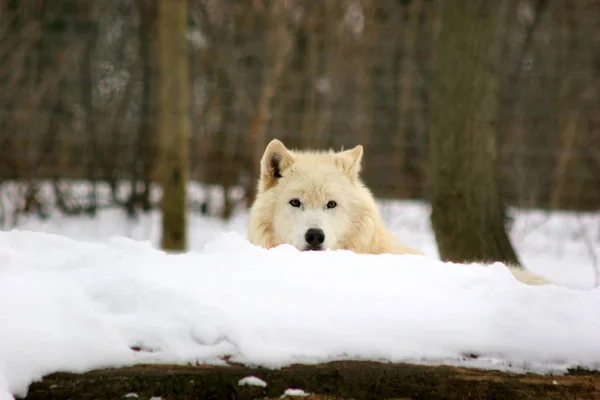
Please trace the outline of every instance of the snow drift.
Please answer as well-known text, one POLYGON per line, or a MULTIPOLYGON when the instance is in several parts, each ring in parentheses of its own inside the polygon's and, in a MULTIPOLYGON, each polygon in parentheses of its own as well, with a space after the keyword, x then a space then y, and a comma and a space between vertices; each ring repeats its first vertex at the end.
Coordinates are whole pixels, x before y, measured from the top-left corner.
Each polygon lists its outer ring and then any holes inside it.
POLYGON ((172 256, 152 247, 151 243, 117 237, 102 243, 79 242, 61 236, 23 231, 0 232, 0 397, 12 398, 9 393, 24 395, 30 382, 54 371, 82 371, 101 367, 129 365, 140 362, 223 363, 222 356, 230 356, 232 361, 275 368, 294 363, 314 363, 346 359, 462 365, 523 371, 560 372, 572 367, 600 369, 600 288, 584 290, 554 285, 537 287, 521 284, 499 263, 487 267, 446 263, 425 256, 357 255, 346 251, 302 253, 287 245, 268 251, 251 245, 237 233, 220 234, 201 251, 172 256))

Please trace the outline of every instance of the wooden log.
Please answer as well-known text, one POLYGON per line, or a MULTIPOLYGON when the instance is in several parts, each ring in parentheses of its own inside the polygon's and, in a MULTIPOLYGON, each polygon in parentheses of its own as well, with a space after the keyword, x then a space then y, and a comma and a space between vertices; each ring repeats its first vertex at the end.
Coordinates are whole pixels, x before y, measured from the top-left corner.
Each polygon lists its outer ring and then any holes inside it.
POLYGON ((248 400, 253 399, 280 398, 287 388, 297 388, 312 394, 307 399, 449 399, 478 399, 511 400, 530 399, 561 400, 572 399, 585 400, 600 399, 600 372, 573 370, 565 375, 556 375, 521 374, 457 367, 349 361, 312 365, 296 365, 276 370, 238 366, 211 366, 141 365, 124 368, 95 370, 83 374, 57 373, 46 376, 43 380, 32 384, 26 399, 30 400, 121 399, 156 400, 227 399, 248 400), (267 387, 251 386, 239 386, 238 381, 247 376, 255 376, 267 382, 267 387))

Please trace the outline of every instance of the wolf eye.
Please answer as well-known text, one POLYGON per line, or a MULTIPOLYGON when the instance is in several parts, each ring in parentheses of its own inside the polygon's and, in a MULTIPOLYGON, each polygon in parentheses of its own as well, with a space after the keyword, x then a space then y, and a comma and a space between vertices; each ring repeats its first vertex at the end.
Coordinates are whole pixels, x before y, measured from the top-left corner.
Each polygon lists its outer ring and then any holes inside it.
POLYGON ((334 201, 330 201, 327 203, 327 207, 328 209, 332 209, 336 207, 337 205, 338 204, 334 201))
POLYGON ((295 198, 295 199, 290 200, 289 204, 292 205, 292 206, 297 208, 301 206, 301 204, 300 200, 295 198))

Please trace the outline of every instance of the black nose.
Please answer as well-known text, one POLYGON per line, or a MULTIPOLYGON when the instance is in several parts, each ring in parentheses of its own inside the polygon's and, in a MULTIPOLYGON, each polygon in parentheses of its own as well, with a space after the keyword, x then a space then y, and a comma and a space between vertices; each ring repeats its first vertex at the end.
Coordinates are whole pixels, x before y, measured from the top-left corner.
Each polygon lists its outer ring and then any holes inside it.
POLYGON ((309 229, 308 229, 305 235, 305 239, 306 241, 310 246, 314 248, 319 247, 323 243, 325 239, 325 235, 323 231, 324 230, 313 228, 309 229))

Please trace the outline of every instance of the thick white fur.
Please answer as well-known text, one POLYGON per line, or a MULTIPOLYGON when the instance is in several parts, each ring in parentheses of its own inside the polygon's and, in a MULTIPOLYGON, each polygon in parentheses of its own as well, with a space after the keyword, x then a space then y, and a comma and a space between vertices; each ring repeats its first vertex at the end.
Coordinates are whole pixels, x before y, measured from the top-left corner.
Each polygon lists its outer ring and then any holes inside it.
MULTIPOLYGON (((283 244, 290 244, 301 250, 306 249, 305 234, 309 228, 321 228, 325 234, 323 248, 332 250, 343 249, 366 254, 424 254, 419 251, 398 242, 386 227, 381 218, 372 194, 359 178, 363 149, 360 145, 350 150, 340 152, 328 151, 290 151, 281 141, 274 139, 268 145, 261 161, 261 173, 256 201, 250 210, 249 242, 268 249, 283 244), (300 199, 302 206, 297 208, 290 205, 290 199, 300 199), (337 207, 328 209, 327 205, 328 201, 336 201, 337 207)), ((542 277, 514 267, 508 267, 516 279, 527 284, 536 285, 551 283, 542 277)))

